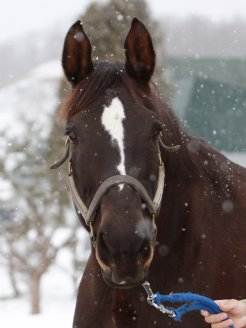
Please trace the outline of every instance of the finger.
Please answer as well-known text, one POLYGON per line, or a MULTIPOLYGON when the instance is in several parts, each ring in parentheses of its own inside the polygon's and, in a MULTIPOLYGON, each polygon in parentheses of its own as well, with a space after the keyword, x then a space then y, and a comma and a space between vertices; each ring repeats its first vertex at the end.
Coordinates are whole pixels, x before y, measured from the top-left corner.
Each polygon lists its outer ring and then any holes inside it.
POLYGON ((213 328, 228 328, 233 325, 233 321, 231 319, 227 319, 227 320, 217 323, 214 323, 210 326, 213 328))
POLYGON ((209 312, 205 310, 201 310, 201 315, 205 317, 207 317, 209 314, 209 312))
POLYGON ((213 323, 217 323, 222 321, 228 318, 227 314, 225 313, 221 313, 217 314, 214 314, 206 316, 205 319, 206 322, 211 324, 213 323))

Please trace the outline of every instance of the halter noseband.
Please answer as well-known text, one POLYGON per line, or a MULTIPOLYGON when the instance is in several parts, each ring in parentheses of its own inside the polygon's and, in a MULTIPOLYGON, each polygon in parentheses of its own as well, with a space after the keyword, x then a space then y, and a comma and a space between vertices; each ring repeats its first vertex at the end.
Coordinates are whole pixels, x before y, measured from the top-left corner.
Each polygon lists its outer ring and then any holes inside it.
POLYGON ((159 162, 159 169, 157 186, 154 198, 152 200, 144 186, 136 179, 134 177, 127 175, 116 175, 108 178, 100 185, 95 194, 88 208, 87 207, 79 195, 74 181, 72 169, 71 160, 70 143, 72 143, 68 137, 65 143, 65 152, 63 156, 56 162, 51 166, 51 169, 55 169, 62 165, 69 157, 68 176, 68 185, 71 193, 72 199, 78 212, 83 218, 86 224, 90 229, 90 234, 93 242, 95 241, 95 237, 93 229, 93 225, 97 209, 100 205, 102 198, 107 192, 111 187, 122 184, 126 184, 132 187, 138 192, 145 203, 148 210, 152 218, 155 218, 158 214, 160 209, 161 203, 164 187, 165 175, 165 171, 164 164, 161 157, 160 146, 162 143, 159 137, 157 143, 157 147, 159 162))

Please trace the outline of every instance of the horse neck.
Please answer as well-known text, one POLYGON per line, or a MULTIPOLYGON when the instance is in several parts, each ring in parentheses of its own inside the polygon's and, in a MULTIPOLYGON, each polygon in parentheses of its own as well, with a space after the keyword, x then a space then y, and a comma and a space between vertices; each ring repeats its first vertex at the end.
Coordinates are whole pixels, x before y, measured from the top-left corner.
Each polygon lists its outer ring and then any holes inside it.
POLYGON ((214 214, 218 210, 216 203, 216 199, 227 199, 229 190, 233 190, 233 186, 228 179, 228 175, 231 171, 233 167, 225 156, 222 155, 201 140, 186 137, 187 141, 183 143, 179 152, 175 153, 163 153, 162 155, 165 160, 166 174, 166 181, 161 210, 158 219, 158 231, 159 243, 166 245, 171 249, 181 238, 185 238, 191 241, 201 240, 201 236, 206 235, 207 229, 215 224, 214 219, 214 214))

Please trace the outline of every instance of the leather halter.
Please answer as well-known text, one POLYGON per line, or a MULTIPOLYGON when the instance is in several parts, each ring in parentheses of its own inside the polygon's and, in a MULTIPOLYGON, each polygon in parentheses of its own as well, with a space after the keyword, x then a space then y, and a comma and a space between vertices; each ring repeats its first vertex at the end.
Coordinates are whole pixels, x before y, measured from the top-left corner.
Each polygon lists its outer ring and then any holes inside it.
POLYGON ((72 199, 79 213, 83 218, 85 222, 90 228, 90 233, 92 240, 96 241, 95 240, 93 229, 93 225, 97 209, 100 205, 102 198, 107 192, 111 187, 122 184, 126 184, 130 186, 138 192, 145 203, 148 210, 152 218, 155 218, 158 214, 160 209, 163 192, 164 188, 165 174, 165 170, 163 161, 162 161, 159 143, 160 143, 159 138, 157 142, 157 147, 159 162, 159 170, 157 186, 155 195, 152 201, 147 191, 143 185, 139 181, 133 177, 128 175, 116 175, 108 178, 100 185, 95 194, 88 208, 87 207, 84 202, 79 195, 74 181, 71 163, 70 143, 72 143, 68 137, 65 143, 66 149, 64 154, 61 158, 51 166, 51 169, 55 169, 62 165, 69 157, 68 176, 68 185, 71 193, 72 199))

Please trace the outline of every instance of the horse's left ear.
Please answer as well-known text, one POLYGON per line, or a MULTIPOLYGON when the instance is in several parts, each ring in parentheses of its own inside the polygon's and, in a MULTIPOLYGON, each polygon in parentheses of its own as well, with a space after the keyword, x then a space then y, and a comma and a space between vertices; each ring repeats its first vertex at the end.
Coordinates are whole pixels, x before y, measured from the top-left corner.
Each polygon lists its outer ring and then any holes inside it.
POLYGON ((88 38, 83 29, 80 21, 78 21, 72 25, 67 34, 65 39, 62 57, 62 64, 66 77, 68 81, 75 85, 88 75, 93 69, 93 66, 91 58, 91 53, 92 49, 91 44, 88 38))
POLYGON ((131 28, 128 34, 124 45, 125 49, 126 57, 125 67, 128 74, 133 78, 139 82, 146 84, 148 83, 154 71, 155 65, 155 53, 151 37, 147 29, 143 23, 136 18, 134 18, 132 22, 131 28))

